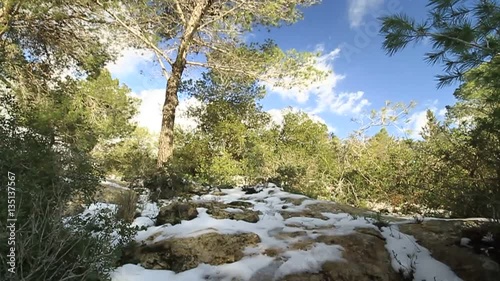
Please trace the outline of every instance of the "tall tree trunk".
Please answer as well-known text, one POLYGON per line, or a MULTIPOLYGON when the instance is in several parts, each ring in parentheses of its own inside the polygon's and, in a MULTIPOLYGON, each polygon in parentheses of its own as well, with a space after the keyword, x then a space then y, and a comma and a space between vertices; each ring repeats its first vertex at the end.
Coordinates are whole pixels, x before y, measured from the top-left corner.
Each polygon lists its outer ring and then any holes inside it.
POLYGON ((185 67, 185 63, 179 63, 178 67, 175 63, 172 68, 172 72, 167 82, 165 100, 162 111, 162 123, 160 132, 158 152, 157 166, 160 167, 173 155, 174 129, 176 109, 178 103, 178 97, 177 93, 180 86, 183 71, 185 67))
POLYGON ((193 8, 189 20, 183 24, 185 24, 185 30, 179 46, 176 59, 172 66, 172 72, 167 82, 165 101, 162 110, 162 123, 159 140, 157 166, 160 168, 169 160, 173 153, 174 145, 174 128, 176 108, 178 104, 178 91, 180 87, 182 79, 182 75, 186 66, 186 57, 189 50, 190 44, 194 34, 199 26, 204 13, 210 6, 213 0, 198 0, 197 5, 193 8))

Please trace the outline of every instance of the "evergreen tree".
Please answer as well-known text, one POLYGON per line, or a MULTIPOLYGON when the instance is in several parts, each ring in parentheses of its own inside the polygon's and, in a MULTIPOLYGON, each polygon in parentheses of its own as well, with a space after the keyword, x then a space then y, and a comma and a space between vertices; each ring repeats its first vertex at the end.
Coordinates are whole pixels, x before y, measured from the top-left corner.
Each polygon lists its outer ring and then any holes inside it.
POLYGON ((137 1, 122 1, 122 5, 106 9, 117 25, 121 27, 135 39, 140 46, 152 50, 156 55, 164 75, 168 79, 166 89, 159 143, 159 151, 157 164, 160 168, 171 157, 173 150, 175 113, 178 103, 178 93, 181 86, 183 73, 187 67, 199 67, 231 77, 237 76, 246 79, 265 81, 284 86, 301 85, 322 77, 326 74, 314 67, 317 54, 299 52, 295 50, 283 51, 273 42, 269 40, 263 43, 246 43, 243 35, 258 27, 268 28, 291 24, 301 19, 302 14, 299 8, 310 6, 320 1, 314 0, 267 0, 263 1, 249 0, 214 1, 210 0, 188 1, 157 0, 138 3, 137 1), (195 61, 197 57, 201 60, 195 61))
POLYGON ((462 0, 428 0, 429 11, 426 21, 418 22, 414 19, 404 14, 381 17, 382 25, 380 32, 385 38, 383 45, 388 54, 392 55, 404 48, 411 42, 420 42, 424 40, 430 40, 434 50, 426 54, 427 62, 443 64, 445 73, 438 76, 439 86, 443 86, 451 83, 455 80, 462 80, 465 72, 485 62, 489 61, 500 53, 500 13, 500 7, 497 0, 476 0, 472 1, 462 0))

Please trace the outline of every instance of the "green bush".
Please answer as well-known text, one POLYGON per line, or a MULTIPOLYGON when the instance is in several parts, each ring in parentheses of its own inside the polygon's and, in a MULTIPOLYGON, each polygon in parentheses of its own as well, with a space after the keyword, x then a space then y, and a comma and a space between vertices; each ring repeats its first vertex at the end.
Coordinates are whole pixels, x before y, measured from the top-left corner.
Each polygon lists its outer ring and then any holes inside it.
MULTIPOLYGON (((8 114, 0 114, 0 134, 2 138, 0 145, 0 154, 2 158, 0 165, 0 180, 2 186, 7 186, 7 182, 15 182, 16 218, 16 268, 15 279, 24 280, 103 280, 115 264, 120 247, 114 247, 105 235, 97 236, 85 226, 73 228, 62 220, 69 201, 73 198, 81 198, 82 202, 91 202, 101 177, 89 154, 74 147, 54 140, 29 128, 20 126, 21 119, 14 100, 5 95, 1 97, 8 114), (15 180, 8 179, 8 172, 15 174, 15 180)), ((0 275, 8 278, 13 277, 8 271, 6 255, 2 254, 0 258, 0 275)), ((7 192, 0 192, 0 209, 7 210, 7 192)), ((0 243, 0 253, 7 253, 7 243, 0 243)), ((0 221, 6 222, 8 213, 0 211, 0 221)), ((117 224, 111 222, 107 226, 109 235, 117 224)), ((5 242, 9 233, 1 231, 0 239, 5 242)))
POLYGON ((143 186, 150 191, 150 198, 152 201, 156 201, 159 199, 171 199, 178 196, 182 196, 188 193, 192 190, 194 183, 183 173, 177 169, 177 167, 170 164, 166 164, 163 168, 159 169, 145 177, 143 182, 143 186))
MULTIPOLYGON (((98 223, 97 218, 76 218, 65 221, 63 217, 55 214, 53 210, 36 210, 32 215, 23 219, 17 232, 16 243, 16 254, 17 270, 15 275, 18 280, 76 280, 108 280, 110 271, 116 267, 123 247, 133 238, 135 231, 113 217, 109 217, 103 222, 98 223)), ((1 260, 3 264, 7 262, 2 254, 1 260)), ((2 276, 10 276, 6 274, 2 276)))
POLYGON ((143 178, 155 170, 156 166, 155 152, 157 148, 156 138, 149 133, 146 128, 136 127, 132 134, 114 141, 100 144, 94 148, 93 155, 99 162, 106 174, 118 176, 127 181, 132 181, 139 178, 143 178))

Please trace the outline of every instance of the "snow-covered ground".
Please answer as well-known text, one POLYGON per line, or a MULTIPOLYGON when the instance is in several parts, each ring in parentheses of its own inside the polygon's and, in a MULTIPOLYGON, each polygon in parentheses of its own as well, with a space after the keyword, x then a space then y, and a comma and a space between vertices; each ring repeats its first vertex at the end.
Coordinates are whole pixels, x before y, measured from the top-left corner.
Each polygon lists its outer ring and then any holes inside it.
POLYGON ((382 234, 386 239, 386 248, 391 256, 393 268, 397 271, 402 271, 407 276, 413 275, 415 281, 428 280, 456 281, 460 280, 450 268, 444 264, 432 258, 429 250, 419 245, 414 237, 400 232, 396 226, 382 227, 382 234))
POLYGON ((127 190, 129 190, 129 188, 123 185, 122 185, 110 180, 105 180, 100 183, 104 186, 120 189, 127 190))
MULTIPOLYGON (((154 219, 160 210, 156 204, 144 202, 141 205, 141 216, 134 221, 134 225, 148 227, 138 232, 135 238, 138 242, 144 242, 153 235, 154 239, 148 239, 147 244, 169 238, 192 237, 211 232, 223 234, 254 233, 258 235, 261 241, 257 246, 246 248, 244 258, 236 262, 217 266, 205 264, 201 264, 196 268, 179 273, 167 270, 150 270, 134 264, 127 264, 117 268, 112 274, 112 281, 188 281, 207 280, 206 275, 216 279, 208 280, 245 280, 252 281, 277 279, 289 274, 305 272, 318 272, 325 261, 347 262, 343 258, 343 248, 339 245, 327 245, 319 242, 306 250, 291 250, 288 246, 304 237, 297 237, 283 240, 275 237, 276 233, 304 231, 307 238, 314 239, 322 235, 347 235, 354 232, 356 228, 370 228, 380 232, 386 240, 386 248, 392 260, 392 265, 395 271, 412 272, 414 280, 457 281, 461 280, 444 264, 432 258, 428 250, 417 244, 414 237, 399 232, 397 224, 380 229, 372 223, 376 221, 371 218, 360 217, 345 213, 336 213, 323 212, 324 219, 305 217, 292 217, 285 219, 280 213, 285 209, 289 212, 302 212, 308 206, 322 202, 300 195, 288 193, 271 184, 259 193, 248 195, 240 189, 221 190, 227 195, 220 196, 208 195, 192 197, 192 201, 216 201, 226 203, 241 201, 253 203, 251 209, 262 213, 256 223, 227 219, 216 219, 207 213, 207 208, 198 208, 198 218, 173 225, 154 226, 154 219), (283 252, 278 259, 261 254, 264 250, 270 248, 281 248, 283 252), (286 202, 286 198, 303 200, 299 206, 286 202)), ((238 212, 239 209, 231 209, 230 212, 238 212)), ((96 206, 89 212, 95 211, 96 206)))

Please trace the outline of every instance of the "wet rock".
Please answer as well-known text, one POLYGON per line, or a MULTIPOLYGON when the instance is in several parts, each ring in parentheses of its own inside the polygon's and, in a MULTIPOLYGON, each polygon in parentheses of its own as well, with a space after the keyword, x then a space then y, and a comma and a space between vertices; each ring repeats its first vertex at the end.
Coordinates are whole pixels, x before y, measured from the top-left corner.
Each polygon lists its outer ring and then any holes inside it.
MULTIPOLYGON (((283 209, 280 213, 285 220, 292 217, 307 217, 320 219, 327 220, 328 218, 321 213, 348 213, 355 216, 366 216, 370 213, 366 210, 360 209, 353 207, 347 205, 324 201, 320 201, 313 204, 309 204, 301 211, 295 211, 292 209, 287 208, 283 209)), ((302 204, 304 200, 300 199, 291 199, 289 198, 284 201, 295 204, 302 204)))
POLYGON ((315 212, 319 213, 323 212, 338 213, 348 213, 354 216, 365 216, 369 214, 369 210, 362 209, 350 206, 345 204, 324 201, 314 204, 308 205, 307 208, 312 211, 315 212))
POLYGON ((302 237, 307 235, 307 232, 305 231, 296 231, 292 232, 280 232, 273 236, 276 238, 282 240, 288 240, 293 238, 302 237))
POLYGON ((263 254, 268 256, 271 257, 276 257, 282 254, 283 254, 284 250, 280 248, 269 248, 265 250, 264 250, 263 254))

